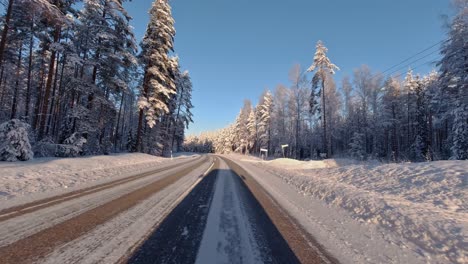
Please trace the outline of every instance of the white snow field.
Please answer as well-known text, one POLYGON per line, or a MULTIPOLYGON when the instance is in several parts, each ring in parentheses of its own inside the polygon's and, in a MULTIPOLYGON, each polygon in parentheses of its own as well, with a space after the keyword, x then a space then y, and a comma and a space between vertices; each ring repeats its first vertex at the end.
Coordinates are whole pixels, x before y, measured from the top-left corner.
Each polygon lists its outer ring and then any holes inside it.
MULTIPOLYGON (((172 162, 182 162, 192 156, 187 154, 181 155, 174 159, 157 157, 145 154, 137 153, 132 153, 128 154, 122 154, 82 157, 76 158, 38 158, 33 160, 22 162, 0 162, 0 201, 4 200, 8 200, 8 207, 17 202, 24 202, 75 190, 140 173, 154 169, 158 167, 163 163, 172 162)), ((6 201, 1 203, 0 209, 7 205, 6 201)))
POLYGON ((255 158, 237 155, 229 155, 252 174, 266 189, 298 222, 343 263, 468 263, 468 161, 441 161, 421 163, 384 164, 376 162, 355 162, 351 160, 300 161, 285 159, 263 161, 255 158))

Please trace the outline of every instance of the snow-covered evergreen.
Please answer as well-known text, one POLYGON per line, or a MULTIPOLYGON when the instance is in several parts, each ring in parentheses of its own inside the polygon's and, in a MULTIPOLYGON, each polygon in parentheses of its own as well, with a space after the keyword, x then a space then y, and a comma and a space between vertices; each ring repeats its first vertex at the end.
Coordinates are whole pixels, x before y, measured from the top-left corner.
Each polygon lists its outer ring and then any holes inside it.
POLYGON ((363 133, 361 133, 355 132, 352 137, 351 139, 350 146, 350 150, 349 150, 351 157, 352 157, 359 160, 365 160, 367 155, 365 150, 364 148, 365 144, 364 139, 365 141, 365 137, 363 133))
POLYGON ((451 158, 463 160, 468 158, 468 116, 467 112, 468 108, 468 67, 467 63, 468 53, 468 43, 467 39, 468 33, 468 0, 459 0, 454 2, 458 13, 452 21, 448 37, 442 47, 441 53, 443 57, 439 63, 440 69, 440 74, 439 81, 441 88, 440 94, 442 102, 446 106, 441 108, 449 118, 453 118, 451 130, 452 136, 451 158))
POLYGON ((317 96, 321 96, 320 114, 322 121, 323 134, 322 136, 323 152, 330 156, 331 156, 330 142, 329 136, 327 130, 327 111, 325 91, 325 83, 329 75, 335 74, 335 70, 339 70, 338 66, 332 63, 327 56, 328 49, 324 45, 322 41, 318 41, 316 45, 316 51, 314 56, 312 65, 308 68, 307 72, 316 72, 312 80, 312 92, 309 101, 313 109, 317 101, 317 96), (319 87, 322 88, 317 92, 314 91, 319 87))
POLYGON ((24 161, 32 159, 34 155, 32 149, 29 139, 28 133, 29 125, 17 119, 13 119, 11 120, 0 124, 0 161, 24 161))
POLYGON ((174 61, 170 59, 169 52, 173 50, 173 43, 175 34, 174 19, 172 18, 171 9, 167 0, 156 0, 153 4, 150 10, 150 19, 141 47, 142 47, 141 60, 145 67, 144 78, 141 93, 138 104, 140 109, 145 112, 145 118, 147 123, 150 128, 154 127, 159 117, 165 114, 169 113, 169 102, 176 92, 175 80, 171 71, 174 67, 174 61))

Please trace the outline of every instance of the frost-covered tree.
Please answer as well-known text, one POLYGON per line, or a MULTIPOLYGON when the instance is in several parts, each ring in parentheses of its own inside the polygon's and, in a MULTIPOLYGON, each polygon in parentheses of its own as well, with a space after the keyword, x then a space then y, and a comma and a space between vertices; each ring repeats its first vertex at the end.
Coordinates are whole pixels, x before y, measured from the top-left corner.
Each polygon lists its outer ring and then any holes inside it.
POLYGON ((250 153, 255 151, 255 147, 257 144, 257 129, 256 108, 251 108, 250 111, 247 121, 247 125, 246 123, 248 134, 247 143, 248 149, 250 153))
POLYGON ((452 137, 451 158, 461 160, 468 159, 468 67, 467 63, 468 53, 468 43, 467 39, 468 33, 468 0, 458 0, 453 2, 455 3, 457 14, 451 22, 448 38, 443 45, 441 50, 442 58, 439 63, 440 69, 440 74, 439 81, 441 88, 441 94, 442 99, 446 105, 444 113, 454 119, 451 128, 452 137))
POLYGON ((414 96, 416 100, 415 109, 416 107, 416 113, 415 120, 416 118, 415 134, 416 136, 413 142, 412 147, 412 160, 417 161, 424 161, 429 156, 428 154, 429 150, 427 116, 426 117, 427 109, 425 94, 425 88, 419 76, 416 76, 414 81, 415 85, 414 90, 414 96))
MULTIPOLYGON (((330 148, 328 144, 327 133, 326 106, 325 91, 324 93, 325 86, 325 82, 328 74, 332 75, 335 74, 335 70, 340 70, 337 66, 330 61, 326 54, 328 50, 324 45, 322 41, 318 41, 316 45, 316 51, 314 56, 312 65, 308 68, 308 72, 315 72, 312 81, 312 91, 315 91, 320 84, 321 89, 318 93, 321 97, 321 105, 320 109, 322 121, 323 133, 323 151, 329 156, 331 155, 330 148)), ((310 99, 311 102, 316 101, 315 96, 317 96, 317 93, 312 93, 310 99)), ((310 104, 313 105, 313 103, 310 104)))
POLYGON ((273 96, 270 91, 266 91, 260 98, 257 108, 258 132, 258 139, 259 147, 262 148, 268 149, 269 152, 271 152, 270 146, 271 132, 271 123, 273 108, 273 96))
POLYGON ((171 99, 176 93, 175 78, 171 71, 174 67, 174 61, 169 58, 169 52, 173 50, 173 45, 175 33, 174 20, 172 17, 171 8, 167 0, 155 0, 149 12, 150 18, 142 44, 141 61, 144 66, 144 77, 141 90, 141 93, 138 104, 140 109, 137 136, 137 146, 141 151, 141 138, 143 130, 143 118, 145 118, 147 125, 151 128, 155 126, 159 118, 164 114, 169 113, 169 103, 171 99))
POLYGON ((397 162, 400 160, 400 142, 399 129, 401 125, 402 120, 402 112, 401 91, 400 82, 394 78, 390 77, 384 84, 384 93, 382 99, 382 104, 383 104, 381 116, 381 125, 383 126, 388 139, 385 152, 387 156, 387 159, 397 162))
MULTIPOLYGON (((84 133, 89 142, 89 146, 97 146, 89 149, 90 153, 98 153, 107 149, 112 137, 119 137, 114 126, 120 126, 120 117, 117 113, 115 101, 122 101, 125 93, 129 93, 130 72, 137 64, 135 54, 137 49, 133 31, 129 24, 131 18, 123 7, 123 1, 117 0, 86 0, 82 9, 76 27, 76 33, 73 37, 75 48, 80 54, 79 64, 80 72, 74 80, 76 84, 75 88, 84 99, 84 107, 78 110, 78 123, 76 132, 84 133)), ((122 113, 119 106, 119 113, 122 113)))
POLYGON ((294 130, 293 139, 294 145, 293 144, 294 157, 299 158, 301 150, 301 140, 300 136, 301 132, 301 123, 303 119, 304 114, 307 110, 307 88, 306 90, 307 81, 306 77, 303 73, 301 69, 300 65, 296 64, 290 70, 289 75, 289 79, 292 85, 291 88, 291 93, 289 99, 289 106, 290 116, 294 124, 294 130))
POLYGON ((173 114, 174 118, 174 124, 172 130, 172 136, 171 149, 174 149, 174 143, 177 143, 177 147, 176 150, 179 150, 183 142, 185 129, 188 128, 188 125, 193 122, 193 115, 191 111, 193 107, 191 100, 192 96, 192 84, 188 70, 180 73, 178 68, 177 70, 176 77, 176 82, 177 94, 174 99, 175 101, 175 110, 173 114))
POLYGON ((24 161, 29 160, 33 158, 33 153, 32 148, 29 141, 28 132, 29 125, 17 119, 13 119, 11 120, 0 124, 0 161, 24 161))
POLYGON ((355 132, 352 137, 351 140, 350 145, 350 149, 349 151, 351 156, 356 159, 360 160, 364 160, 367 158, 367 154, 364 147, 365 146, 364 141, 366 136, 362 133, 355 132))
POLYGON ((412 154, 412 146, 415 139, 415 130, 414 121, 416 114, 416 105, 415 92, 417 88, 418 90, 419 84, 419 76, 414 76, 411 68, 407 73, 403 84, 405 92, 405 97, 404 102, 405 100, 406 110, 405 131, 406 133, 405 142, 407 158, 415 157, 412 154))

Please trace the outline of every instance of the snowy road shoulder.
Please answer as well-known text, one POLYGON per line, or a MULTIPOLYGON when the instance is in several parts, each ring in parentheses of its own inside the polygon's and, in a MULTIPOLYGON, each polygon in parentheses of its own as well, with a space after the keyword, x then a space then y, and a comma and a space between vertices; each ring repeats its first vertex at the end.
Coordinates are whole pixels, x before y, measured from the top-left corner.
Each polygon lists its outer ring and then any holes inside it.
POLYGON ((168 164, 172 164, 181 163, 194 158, 199 155, 184 155, 173 159, 157 157, 145 154, 135 153, 130 154, 125 154, 102 156, 95 156, 76 158, 41 158, 25 162, 0 162, 0 200, 3 200, 0 206, 0 210, 9 207, 81 189, 123 178, 136 174, 152 170, 168 164))
POLYGON ((464 204, 459 199, 463 199, 463 183, 444 192, 443 183, 448 186, 467 176, 462 164, 453 164, 445 169, 451 171, 444 174, 444 166, 430 170, 433 174, 418 175, 415 171, 426 171, 435 164, 403 165, 373 165, 374 171, 364 169, 365 165, 319 169, 284 169, 272 166, 266 162, 246 161, 244 157, 234 156, 243 166, 252 171, 258 181, 293 215, 332 252, 338 252, 337 257, 344 263, 350 262, 370 263, 374 262, 397 263, 405 260, 409 263, 435 262, 440 263, 463 263, 467 261, 466 245, 463 241, 467 233, 466 212, 462 210, 464 204), (428 200, 443 196, 448 197, 455 195, 455 199, 445 201, 451 204, 458 204, 458 210, 446 209, 417 202, 418 194, 420 198, 426 195, 428 200), (395 182, 396 173, 400 178, 423 182, 426 178, 433 179, 437 174, 439 179, 444 179, 442 183, 425 181, 436 186, 432 188, 426 185, 412 186, 401 181, 395 182), (386 194, 382 195, 384 191, 403 194, 405 198, 386 194), (413 192, 404 188, 419 188, 413 192), (412 195, 413 200, 406 198, 412 195), (388 173, 393 169, 393 175, 388 173))

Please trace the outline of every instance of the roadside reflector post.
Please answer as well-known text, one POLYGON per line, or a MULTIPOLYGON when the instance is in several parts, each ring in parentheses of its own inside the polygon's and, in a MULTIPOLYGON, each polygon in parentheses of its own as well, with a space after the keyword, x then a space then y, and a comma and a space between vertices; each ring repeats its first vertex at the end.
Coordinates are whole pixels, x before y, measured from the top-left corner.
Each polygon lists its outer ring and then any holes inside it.
POLYGON ((285 150, 284 149, 290 146, 287 144, 283 144, 285 145, 281 145, 283 156, 284 159, 285 157, 285 150))
POLYGON ((267 159, 268 155, 268 150, 263 148, 262 149, 261 147, 260 152, 263 160, 264 158, 263 157, 266 157, 267 159), (264 155, 265 152, 265 156, 264 155))

